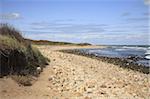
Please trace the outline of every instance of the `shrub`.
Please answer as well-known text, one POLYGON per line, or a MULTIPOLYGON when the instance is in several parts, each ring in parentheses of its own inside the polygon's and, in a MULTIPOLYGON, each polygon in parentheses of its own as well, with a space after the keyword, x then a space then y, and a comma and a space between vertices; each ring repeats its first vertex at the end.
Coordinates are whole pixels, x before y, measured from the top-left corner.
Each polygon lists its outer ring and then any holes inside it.
POLYGON ((19 51, 25 51, 26 49, 26 48, 23 44, 23 43, 17 41, 17 39, 3 35, 0 35, 0 49, 2 50, 9 49, 13 49, 11 50, 15 49, 19 49, 19 51))
POLYGON ((0 35, 2 35, 9 36, 9 37, 17 39, 17 41, 22 42, 24 42, 25 41, 20 32, 13 27, 5 23, 3 24, 4 23, 0 24, 0 35))
POLYGON ((0 61, 0 76, 2 76, 11 74, 24 75, 22 76, 31 75, 35 75, 36 73, 36 68, 40 66, 42 68, 44 68, 47 63, 48 65, 48 59, 43 56, 40 52, 39 50, 34 47, 27 41, 22 37, 21 33, 14 28, 6 24, 1 24, 0 27, 0 61))

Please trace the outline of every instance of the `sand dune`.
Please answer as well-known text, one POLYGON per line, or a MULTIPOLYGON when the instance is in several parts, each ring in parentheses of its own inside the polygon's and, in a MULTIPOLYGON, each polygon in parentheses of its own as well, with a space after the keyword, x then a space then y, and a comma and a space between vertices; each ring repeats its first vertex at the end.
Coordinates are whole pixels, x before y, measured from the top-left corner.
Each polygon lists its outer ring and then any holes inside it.
POLYGON ((85 48, 98 48, 98 46, 79 47, 75 46, 39 46, 39 48, 44 55, 48 57, 51 61, 50 64, 46 67, 37 80, 33 85, 29 87, 25 87, 17 85, 11 78, 1 78, 0 81, 0 93, 1 99, 104 99, 110 98, 113 99, 122 99, 126 98, 131 99, 135 98, 138 99, 145 99, 149 97, 150 96, 149 92, 150 84, 148 81, 149 75, 144 74, 130 70, 120 68, 111 64, 103 62, 93 59, 82 56, 64 53, 57 51, 58 50, 64 49, 85 48))

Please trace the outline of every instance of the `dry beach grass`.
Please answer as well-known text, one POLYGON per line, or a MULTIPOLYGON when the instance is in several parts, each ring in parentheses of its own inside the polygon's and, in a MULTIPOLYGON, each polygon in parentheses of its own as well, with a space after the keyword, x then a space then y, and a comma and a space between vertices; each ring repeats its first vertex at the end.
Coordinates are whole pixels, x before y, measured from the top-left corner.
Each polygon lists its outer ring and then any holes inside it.
POLYGON ((14 82, 11 78, 6 78, 0 79, 0 96, 4 99, 109 99, 107 98, 116 99, 126 99, 124 98, 131 99, 135 98, 138 99, 146 99, 150 96, 149 91, 150 86, 149 79, 149 75, 130 70, 127 70, 111 64, 93 59, 87 57, 70 54, 59 52, 58 50, 66 49, 83 48, 97 48, 100 46, 86 46, 88 47, 81 46, 83 47, 75 46, 38 46, 38 47, 43 54, 51 60, 50 64, 45 68, 44 69, 40 76, 37 80, 32 86, 26 87, 20 86, 14 82))

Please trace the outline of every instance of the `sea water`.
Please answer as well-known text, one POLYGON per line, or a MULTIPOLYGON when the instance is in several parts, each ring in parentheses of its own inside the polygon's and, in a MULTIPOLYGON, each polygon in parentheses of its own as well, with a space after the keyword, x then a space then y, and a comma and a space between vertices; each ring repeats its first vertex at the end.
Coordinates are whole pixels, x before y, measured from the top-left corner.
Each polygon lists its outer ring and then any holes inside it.
POLYGON ((146 52, 150 52, 148 51, 150 50, 148 46, 109 46, 105 48, 91 49, 85 49, 86 52, 90 54, 93 54, 97 56, 113 57, 124 58, 128 58, 132 56, 132 57, 136 57, 138 60, 134 62, 142 64, 145 66, 150 66, 150 59, 148 58, 150 54, 146 52))

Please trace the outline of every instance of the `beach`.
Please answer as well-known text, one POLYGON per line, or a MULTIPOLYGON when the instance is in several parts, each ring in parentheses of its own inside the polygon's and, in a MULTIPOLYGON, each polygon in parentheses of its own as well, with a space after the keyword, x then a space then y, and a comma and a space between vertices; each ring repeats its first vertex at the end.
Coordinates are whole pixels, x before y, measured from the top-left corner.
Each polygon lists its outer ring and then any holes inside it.
POLYGON ((77 49, 84 48, 102 48, 105 46, 37 46, 44 56, 45 56, 50 59, 50 63, 49 64, 43 71, 38 78, 35 78, 35 83, 31 86, 28 87, 20 86, 10 78, 9 77, 1 78, 0 79, 0 96, 4 99, 109 99, 107 98, 116 99, 126 99, 124 98, 133 99, 133 98, 140 99, 148 99, 148 97, 150 97, 149 91, 150 85, 149 80, 150 76, 147 74, 142 73, 128 69, 120 68, 120 67, 110 63, 83 56, 72 54, 60 52, 59 50, 77 49))

